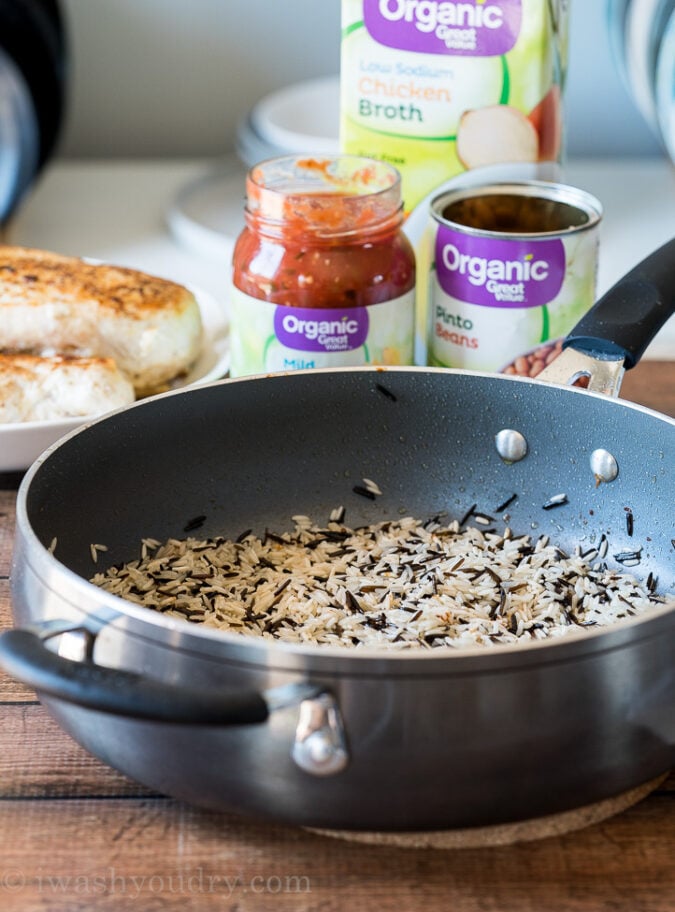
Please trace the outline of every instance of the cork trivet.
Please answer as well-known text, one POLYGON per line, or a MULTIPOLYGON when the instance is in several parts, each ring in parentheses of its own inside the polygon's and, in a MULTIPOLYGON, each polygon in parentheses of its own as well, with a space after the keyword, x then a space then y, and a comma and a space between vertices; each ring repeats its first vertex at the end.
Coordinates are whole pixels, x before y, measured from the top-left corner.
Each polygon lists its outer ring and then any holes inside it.
POLYGON ((407 848, 424 848, 447 849, 476 848, 509 845, 563 835, 590 826, 617 814, 642 800, 669 777, 665 774, 616 796, 569 811, 524 821, 507 824, 463 829, 411 832, 373 832, 306 828, 312 832, 324 836, 362 843, 407 848))

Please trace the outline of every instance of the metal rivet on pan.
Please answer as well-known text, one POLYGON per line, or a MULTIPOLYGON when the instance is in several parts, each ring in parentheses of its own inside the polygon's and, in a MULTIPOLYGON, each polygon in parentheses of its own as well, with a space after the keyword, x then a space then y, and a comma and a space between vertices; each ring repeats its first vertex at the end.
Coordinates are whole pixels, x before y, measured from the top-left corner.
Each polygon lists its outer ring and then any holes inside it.
POLYGON ((334 698, 329 693, 321 693, 312 699, 304 700, 300 706, 300 712, 292 754, 293 759, 298 766, 308 773, 318 776, 330 776, 342 771, 347 765, 349 761, 344 730, 339 710, 334 698))
POLYGON ((617 461, 613 455, 605 449, 600 448, 593 451, 590 456, 590 466, 598 484, 602 482, 609 483, 616 479, 619 470, 617 461))
POLYGON ((528 447, 525 437, 518 431, 511 429, 502 429, 495 437, 496 448, 499 455, 506 463, 514 463, 520 461, 527 455, 528 447))

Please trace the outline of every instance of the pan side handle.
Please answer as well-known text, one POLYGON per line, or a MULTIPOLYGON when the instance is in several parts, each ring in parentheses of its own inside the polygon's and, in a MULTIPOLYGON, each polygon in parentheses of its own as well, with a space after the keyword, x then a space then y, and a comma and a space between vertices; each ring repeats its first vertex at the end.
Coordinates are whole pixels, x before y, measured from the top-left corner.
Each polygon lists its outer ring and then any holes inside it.
POLYGON ((268 718, 271 708, 263 695, 256 692, 230 692, 219 690, 199 690, 162 683, 128 671, 104 667, 89 661, 75 661, 52 652, 38 634, 26 629, 11 629, 0 634, 0 664, 8 674, 42 694, 92 710, 141 720, 196 725, 237 725, 262 723, 268 718))
POLYGON ((573 328, 564 341, 563 349, 571 348, 604 359, 621 359, 626 370, 634 367, 660 329, 675 311, 675 237, 642 261, 606 292, 573 328))

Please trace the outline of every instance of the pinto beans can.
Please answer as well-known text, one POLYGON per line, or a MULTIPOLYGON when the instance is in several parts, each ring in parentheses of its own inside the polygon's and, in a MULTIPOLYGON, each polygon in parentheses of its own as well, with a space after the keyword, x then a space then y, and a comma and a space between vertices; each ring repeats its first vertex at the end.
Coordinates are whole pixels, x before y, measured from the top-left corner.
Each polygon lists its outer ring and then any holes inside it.
POLYGON ((431 202, 433 256, 429 286, 428 363, 434 366, 498 372, 535 347, 566 334, 595 301, 598 252, 598 228, 603 212, 598 200, 582 190, 552 182, 530 181, 489 184, 453 190, 439 195, 431 202))

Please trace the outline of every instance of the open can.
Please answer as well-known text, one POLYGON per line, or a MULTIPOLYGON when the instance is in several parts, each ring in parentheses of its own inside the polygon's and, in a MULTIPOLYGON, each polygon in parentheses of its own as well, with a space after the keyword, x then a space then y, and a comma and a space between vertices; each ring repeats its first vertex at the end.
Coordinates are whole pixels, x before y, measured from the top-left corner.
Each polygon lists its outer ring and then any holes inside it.
POLYGON ((496 372, 539 345, 565 335, 595 302, 598 254, 598 230, 602 215, 601 203, 589 193, 573 187, 543 180, 487 184, 456 189, 437 196, 431 203, 433 259, 429 282, 428 363, 434 366, 496 372))

